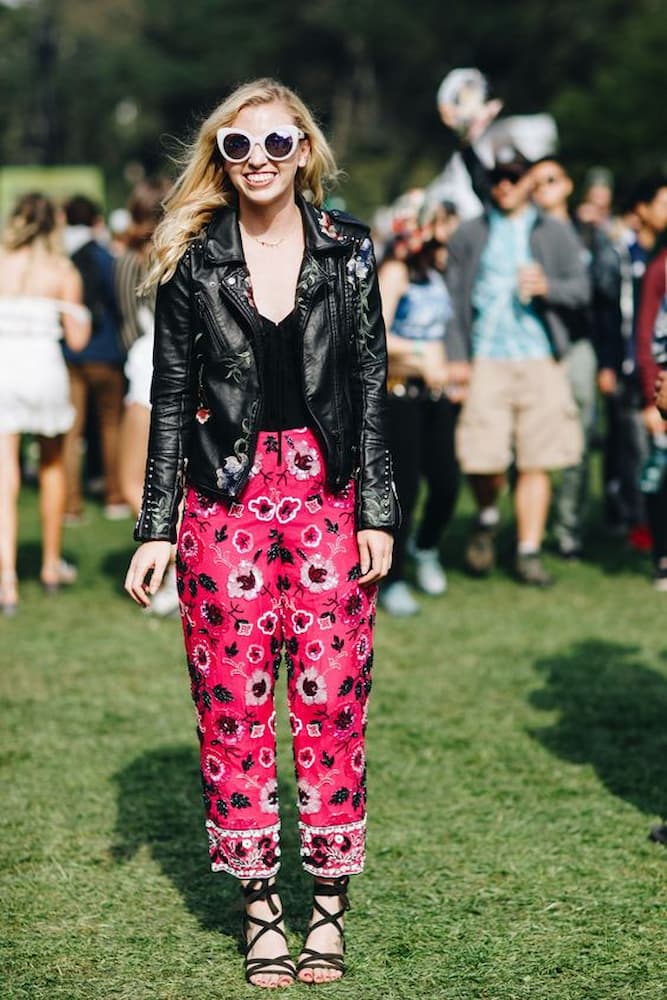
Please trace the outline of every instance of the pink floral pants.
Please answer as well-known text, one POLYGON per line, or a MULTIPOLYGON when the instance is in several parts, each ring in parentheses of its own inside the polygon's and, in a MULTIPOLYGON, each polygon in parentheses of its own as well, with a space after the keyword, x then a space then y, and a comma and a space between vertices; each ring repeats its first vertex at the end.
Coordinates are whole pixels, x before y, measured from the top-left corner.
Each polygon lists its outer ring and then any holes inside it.
POLYGON ((301 850, 305 870, 325 878, 360 872, 364 862, 366 801, 364 735, 371 676, 375 589, 359 587, 359 554, 356 540, 354 483, 336 495, 326 491, 323 455, 311 430, 283 431, 280 446, 277 433, 261 432, 251 476, 239 501, 228 506, 189 487, 179 536, 177 566, 183 628, 201 747, 201 767, 212 867, 244 879, 270 876, 278 870, 280 853, 276 761, 274 690, 283 651, 287 665, 289 709, 297 783, 301 850))

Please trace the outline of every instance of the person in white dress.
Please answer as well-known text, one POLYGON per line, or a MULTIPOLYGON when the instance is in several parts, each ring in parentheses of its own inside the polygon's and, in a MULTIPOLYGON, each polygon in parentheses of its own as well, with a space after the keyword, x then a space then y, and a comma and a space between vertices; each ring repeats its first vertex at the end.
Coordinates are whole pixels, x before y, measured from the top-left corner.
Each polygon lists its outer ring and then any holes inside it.
MULTIPOLYGON (((128 207, 131 221, 127 234, 127 249, 116 261, 114 272, 115 292, 121 318, 121 338, 127 354, 125 370, 128 385, 120 434, 119 465, 120 487, 136 518, 141 509, 149 437, 151 408, 150 395, 153 370, 155 288, 143 292, 142 287, 148 271, 153 234, 163 215, 163 202, 172 185, 167 178, 157 177, 143 180, 136 185, 129 198, 128 207)), ((147 610, 158 617, 177 616, 179 603, 174 562, 177 549, 173 546, 172 561, 161 586, 147 610)))
POLYGON ((41 582, 47 592, 55 592, 61 584, 74 582, 75 570, 61 558, 65 487, 63 456, 63 435, 73 423, 74 412, 70 402, 69 381, 60 343, 63 338, 72 349, 82 349, 90 335, 90 315, 84 306, 81 279, 77 270, 59 248, 55 209, 51 201, 39 193, 24 195, 15 206, 5 230, 0 251, 0 609, 5 616, 16 612, 18 601, 16 566, 20 465, 19 450, 21 434, 29 433, 38 439, 40 451, 39 480, 42 533, 41 582))

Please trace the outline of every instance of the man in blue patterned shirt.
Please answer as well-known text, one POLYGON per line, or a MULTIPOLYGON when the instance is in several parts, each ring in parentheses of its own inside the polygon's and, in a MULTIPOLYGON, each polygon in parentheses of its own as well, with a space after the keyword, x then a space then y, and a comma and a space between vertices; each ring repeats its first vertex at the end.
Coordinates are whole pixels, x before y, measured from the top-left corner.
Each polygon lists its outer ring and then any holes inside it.
POLYGON ((457 433, 457 451, 462 468, 468 475, 479 510, 465 553, 469 570, 485 576, 495 565, 494 538, 499 520, 497 499, 504 486, 506 470, 514 462, 518 472, 514 497, 517 526, 516 574, 523 583, 543 587, 553 582, 539 558, 551 494, 550 471, 577 463, 583 442, 577 412, 560 359, 569 348, 569 314, 587 305, 590 297, 589 279, 579 243, 569 227, 540 213, 531 203, 533 181, 528 162, 518 157, 496 165, 489 175, 490 202, 483 216, 463 224, 451 240, 447 278, 455 313, 447 342, 450 362, 470 362, 470 382, 457 433))

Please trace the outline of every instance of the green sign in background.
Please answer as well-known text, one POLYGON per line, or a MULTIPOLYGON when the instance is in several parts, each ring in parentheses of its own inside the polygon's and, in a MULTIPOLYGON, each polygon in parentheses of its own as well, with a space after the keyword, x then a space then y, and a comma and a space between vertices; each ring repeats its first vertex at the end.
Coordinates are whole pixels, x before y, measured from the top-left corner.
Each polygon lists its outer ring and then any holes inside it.
POLYGON ((15 166, 0 168, 0 218, 5 219, 18 198, 26 193, 34 191, 42 193, 60 203, 75 194, 85 194, 103 207, 105 203, 105 185, 102 170, 92 165, 47 167, 35 166, 15 166))

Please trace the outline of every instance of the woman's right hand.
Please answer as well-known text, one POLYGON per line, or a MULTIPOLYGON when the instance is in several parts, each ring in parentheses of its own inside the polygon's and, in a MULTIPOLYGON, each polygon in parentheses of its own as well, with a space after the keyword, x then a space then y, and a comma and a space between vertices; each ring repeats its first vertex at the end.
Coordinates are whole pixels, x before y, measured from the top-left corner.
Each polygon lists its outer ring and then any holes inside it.
POLYGON ((142 607, 149 607, 151 598, 159 588, 171 557, 172 546, 169 541, 158 540, 145 542, 137 549, 130 563, 123 587, 133 599, 142 607))
POLYGON ((655 384, 654 402, 663 418, 667 420, 667 372, 661 370, 655 384))
POLYGON ((657 406, 650 405, 642 410, 641 415, 643 423, 648 433, 654 436, 663 434, 665 431, 665 422, 657 406))
POLYGON ((597 379, 599 392, 605 396, 611 396, 616 393, 617 385, 617 379, 616 372, 611 368, 602 368, 598 373, 597 379))

